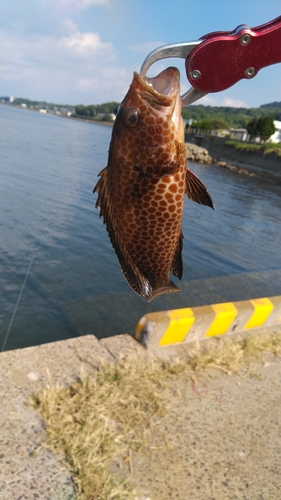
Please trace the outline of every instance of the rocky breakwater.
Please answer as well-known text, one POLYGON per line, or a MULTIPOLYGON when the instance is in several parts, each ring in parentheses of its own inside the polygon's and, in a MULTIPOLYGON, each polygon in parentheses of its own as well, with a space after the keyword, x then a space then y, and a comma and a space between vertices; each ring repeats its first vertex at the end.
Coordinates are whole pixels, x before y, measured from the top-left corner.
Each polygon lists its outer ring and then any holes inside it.
POLYGON ((204 148, 191 143, 185 143, 187 156, 187 160, 203 164, 209 164, 214 163, 214 161, 209 154, 207 149, 204 148))
POLYGON ((209 140, 204 137, 200 138, 201 142, 199 146, 193 142, 197 139, 190 134, 186 134, 185 140, 187 155, 187 159, 195 162, 209 164, 235 171, 240 174, 261 178, 281 184, 281 155, 271 152, 262 150, 256 151, 238 150, 234 147, 228 144, 221 138, 213 137, 209 140))
POLYGON ((253 172, 245 168, 241 168, 226 161, 220 161, 219 159, 211 157, 207 149, 196 145, 192 143, 185 143, 187 155, 187 160, 198 163, 203 164, 211 164, 219 167, 224 168, 238 172, 238 173, 255 177, 261 177, 253 172))

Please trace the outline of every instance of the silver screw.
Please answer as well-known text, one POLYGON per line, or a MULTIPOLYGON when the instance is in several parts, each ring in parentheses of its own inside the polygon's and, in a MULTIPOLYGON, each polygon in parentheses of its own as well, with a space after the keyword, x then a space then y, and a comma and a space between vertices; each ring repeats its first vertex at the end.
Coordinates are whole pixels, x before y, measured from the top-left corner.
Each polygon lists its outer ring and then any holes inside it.
POLYGON ((255 74, 255 69, 254 67, 250 67, 246 69, 245 74, 247 78, 252 78, 255 74))
POLYGON ((245 46, 249 44, 250 40, 251 40, 250 35, 246 34, 245 34, 240 37, 240 41, 241 45, 245 46))
POLYGON ((191 78, 196 80, 200 78, 201 77, 201 73, 200 70, 193 70, 190 74, 191 78))

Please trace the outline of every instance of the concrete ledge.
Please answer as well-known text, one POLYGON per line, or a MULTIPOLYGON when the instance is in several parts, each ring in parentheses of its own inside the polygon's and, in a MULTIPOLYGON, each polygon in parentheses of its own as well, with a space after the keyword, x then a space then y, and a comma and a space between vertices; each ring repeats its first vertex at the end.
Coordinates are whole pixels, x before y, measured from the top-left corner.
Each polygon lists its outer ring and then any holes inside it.
POLYGON ((135 337, 141 344, 148 348, 160 347, 170 345, 188 343, 222 335, 229 335, 233 333, 243 332, 262 327, 275 326, 281 324, 281 296, 267 298, 261 298, 244 301, 215 304, 208 306, 189 308, 152 313, 147 314, 141 318, 136 328, 135 337))
POLYGON ((121 334, 115 336, 102 339, 98 342, 102 345, 101 346, 105 347, 110 354, 118 361, 121 358, 136 356, 146 356, 146 352, 140 344, 134 340, 134 338, 127 334, 121 334))
POLYGON ((66 385, 81 375, 94 372, 103 362, 117 362, 120 357, 133 356, 155 356, 165 359, 187 356, 190 348, 190 343, 208 337, 211 343, 221 335, 263 326, 262 330, 256 333, 265 332, 273 326, 278 326, 281 333, 281 296, 247 301, 153 313, 144 316, 138 324, 136 337, 148 346, 149 350, 144 349, 136 340, 126 334, 99 340, 92 335, 0 353, 0 429, 0 500, 29 500, 37 498, 41 500, 74 500, 76 496, 71 475, 60 459, 44 446, 45 439, 43 421, 28 402, 31 395, 37 390, 50 384, 66 385))
POLYGON ((43 425, 43 421, 28 402, 31 395, 37 390, 51 384, 65 385, 85 373, 90 373, 103 362, 112 362, 116 360, 105 347, 92 335, 0 353, 0 451, 0 500, 31 500, 35 499, 46 500, 74 500, 76 496, 71 475, 61 461, 49 449, 42 445, 45 440, 43 425))

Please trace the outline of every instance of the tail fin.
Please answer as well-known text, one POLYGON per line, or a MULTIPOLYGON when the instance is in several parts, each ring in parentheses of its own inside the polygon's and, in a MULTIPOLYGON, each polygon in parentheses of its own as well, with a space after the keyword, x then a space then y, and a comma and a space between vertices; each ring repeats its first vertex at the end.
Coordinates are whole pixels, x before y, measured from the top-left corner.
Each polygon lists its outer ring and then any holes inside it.
POLYGON ((170 279, 169 282, 164 286, 157 286, 152 288, 152 290, 151 295, 147 297, 148 302, 149 302, 153 299, 159 295, 166 293, 177 292, 181 292, 181 291, 170 279))

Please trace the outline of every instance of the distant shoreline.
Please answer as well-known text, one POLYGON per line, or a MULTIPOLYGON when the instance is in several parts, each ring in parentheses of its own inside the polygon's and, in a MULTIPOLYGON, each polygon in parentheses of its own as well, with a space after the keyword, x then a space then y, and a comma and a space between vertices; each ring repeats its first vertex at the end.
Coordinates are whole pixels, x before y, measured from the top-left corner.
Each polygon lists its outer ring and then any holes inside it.
MULTIPOLYGON (((226 146, 224 143, 220 143, 218 140, 208 141, 206 139, 202 140, 201 147, 194 144, 194 137, 186 133, 185 142, 187 149, 193 148, 187 156, 187 160, 199 163, 209 164, 255 177, 263 178, 270 181, 274 181, 280 184, 281 180, 281 157, 269 153, 265 155, 261 152, 242 152, 226 146), (202 149, 206 151, 202 155, 202 149)), ((59 118, 65 118, 103 126, 113 128, 113 122, 93 120, 81 117, 77 117, 62 115, 58 115, 54 113, 46 113, 59 118)), ((23 108, 19 105, 15 105, 11 106, 1 102, 0 105, 37 112, 37 110, 28 108, 23 108)))
POLYGON ((69 118, 69 119, 81 121, 89 123, 91 123, 95 124, 109 127, 113 127, 114 122, 102 121, 88 119, 84 118, 80 118, 71 116, 63 116, 55 115, 57 116, 65 118, 69 118))
MULTIPOLYGON (((91 123, 104 126, 111 127, 113 126, 114 122, 103 121, 87 119, 88 118, 81 118, 59 114, 54 113, 50 112, 46 112, 48 113, 43 113, 45 114, 53 116, 60 118, 64 118, 69 119, 91 123)), ((6 107, 19 109, 22 110, 26 110, 39 113, 42 114, 38 109, 32 109, 27 107, 23 107, 20 105, 12 105, 8 103, 2 102, 0 102, 0 105, 2 105, 6 107)))

